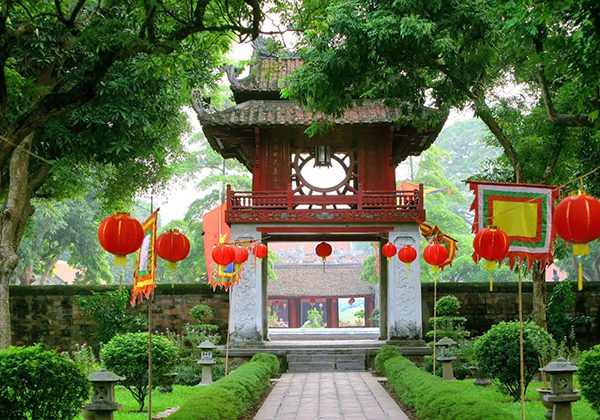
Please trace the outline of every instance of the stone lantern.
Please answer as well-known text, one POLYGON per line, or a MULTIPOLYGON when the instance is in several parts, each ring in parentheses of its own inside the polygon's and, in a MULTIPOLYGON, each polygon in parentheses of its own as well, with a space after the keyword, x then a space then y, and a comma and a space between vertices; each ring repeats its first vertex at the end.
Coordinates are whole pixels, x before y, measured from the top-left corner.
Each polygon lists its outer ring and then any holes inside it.
POLYGON ((213 356, 213 351, 218 347, 208 340, 206 340, 197 347, 201 349, 201 357, 198 362, 202 367, 202 377, 201 381, 197 386, 203 386, 208 385, 212 383, 212 367, 215 363, 213 356))
POLYGON ((558 359, 550 363, 543 368, 543 372, 550 374, 551 384, 551 393, 543 396, 544 401, 548 402, 553 404, 552 417, 553 420, 572 420, 571 403, 577 401, 581 398, 578 392, 574 389, 573 380, 573 375, 577 369, 574 363, 569 362, 562 358, 558 359))
POLYGON ((83 408, 88 411, 94 413, 96 420, 113 420, 113 412, 117 410, 122 406, 115 401, 115 385, 116 383, 125 379, 105 369, 101 369, 91 374, 87 377, 92 384, 93 389, 92 402, 89 404, 85 404, 83 408))
POLYGON ((442 379, 447 380, 455 380, 453 373, 453 369, 452 362, 457 358, 446 354, 447 349, 456 344, 456 342, 448 337, 444 337, 436 343, 436 346, 440 348, 439 356, 436 360, 442 363, 442 379))

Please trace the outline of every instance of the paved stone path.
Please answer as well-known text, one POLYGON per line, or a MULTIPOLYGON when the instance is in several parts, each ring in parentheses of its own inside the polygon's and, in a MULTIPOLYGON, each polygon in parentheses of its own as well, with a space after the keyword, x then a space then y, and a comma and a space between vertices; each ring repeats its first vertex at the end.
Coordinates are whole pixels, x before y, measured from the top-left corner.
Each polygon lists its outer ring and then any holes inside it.
POLYGON ((409 420, 406 415, 378 382, 372 374, 367 372, 311 372, 309 373, 287 373, 283 374, 256 415, 254 420, 311 420, 315 419, 372 420, 392 419, 397 420, 409 420))

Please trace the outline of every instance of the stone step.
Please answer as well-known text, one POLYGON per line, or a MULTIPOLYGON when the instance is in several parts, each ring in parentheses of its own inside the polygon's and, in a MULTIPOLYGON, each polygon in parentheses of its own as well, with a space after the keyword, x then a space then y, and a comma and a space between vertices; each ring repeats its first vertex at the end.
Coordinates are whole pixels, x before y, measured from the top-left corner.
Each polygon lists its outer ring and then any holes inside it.
POLYGON ((309 353, 303 352, 291 352, 287 354, 288 372, 332 371, 336 370, 343 371, 364 371, 366 367, 366 352, 357 352, 345 353, 331 352, 331 350, 318 352, 314 351, 309 353))

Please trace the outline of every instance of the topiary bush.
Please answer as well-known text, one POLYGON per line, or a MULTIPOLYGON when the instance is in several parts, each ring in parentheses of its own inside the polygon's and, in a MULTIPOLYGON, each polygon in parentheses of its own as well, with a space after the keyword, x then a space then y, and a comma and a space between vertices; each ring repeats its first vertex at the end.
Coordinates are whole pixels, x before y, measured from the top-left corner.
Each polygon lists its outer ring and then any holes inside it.
POLYGON ((0 411, 3 419, 71 419, 78 414, 84 401, 88 398, 90 387, 88 380, 75 364, 65 357, 38 345, 30 347, 12 347, 0 351, 0 411))
POLYGON ((191 308, 190 313, 191 316, 200 323, 203 323, 213 318, 214 314, 212 308, 207 305, 202 304, 198 304, 191 308))
MULTIPOLYGON (((144 410, 145 400, 148 393, 148 333, 128 333, 116 336, 103 346, 101 353, 101 361, 105 368, 125 378, 120 384, 129 390, 139 405, 139 411, 144 410)), ((163 336, 153 335, 152 342, 152 383, 158 385, 162 375, 169 372, 172 368, 177 358, 178 350, 174 344, 163 336)))
MULTIPOLYGON (((502 322, 495 325, 476 341, 474 351, 479 369, 493 379, 503 393, 510 395, 516 402, 520 397, 521 392, 520 377, 519 322, 502 322)), ((554 341, 548 332, 532 322, 525 322, 524 327, 524 362, 525 390, 544 362, 550 359, 552 352, 556 346, 554 341)))
POLYGON ((579 382, 582 394, 590 404, 596 413, 600 414, 600 392, 597 391, 600 389, 600 345, 596 345, 586 352, 582 353, 578 363, 578 374, 579 382))
POLYGON ((383 376, 385 375, 385 370, 384 366, 386 361, 393 357, 400 356, 401 352, 399 347, 394 345, 386 344, 378 351, 375 357, 375 371, 378 375, 383 376))

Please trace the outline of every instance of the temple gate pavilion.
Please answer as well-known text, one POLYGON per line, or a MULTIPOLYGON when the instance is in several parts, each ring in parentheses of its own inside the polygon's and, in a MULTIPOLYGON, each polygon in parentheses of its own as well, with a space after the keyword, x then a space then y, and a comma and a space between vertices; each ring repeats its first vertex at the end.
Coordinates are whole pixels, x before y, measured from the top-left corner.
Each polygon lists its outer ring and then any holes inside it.
MULTIPOLYGON (((430 146, 443 126, 446 116, 440 113, 439 123, 420 131, 410 125, 395 125, 401 116, 403 121, 410 120, 399 108, 390 108, 381 100, 364 100, 337 118, 329 118, 331 129, 319 137, 308 137, 304 131, 316 119, 328 119, 305 110, 298 103, 280 98, 280 92, 287 75, 303 63, 292 55, 282 58, 269 53, 260 43, 256 43, 253 62, 248 76, 238 78, 234 69, 228 69, 227 73, 236 105, 221 111, 210 110, 204 107, 201 98, 195 97, 193 105, 210 146, 225 158, 236 158, 252 173, 252 191, 233 191, 228 186, 226 200, 226 222, 231 226, 231 240, 255 240, 267 243, 277 241, 364 241, 384 243, 390 242, 399 247, 409 244, 419 250, 420 236, 417 221, 425 221, 423 187, 408 191, 397 190, 395 168, 407 157, 416 156, 430 146)), ((422 325, 420 272, 419 258, 411 267, 408 278, 404 265, 395 259, 380 258, 380 340, 420 337, 422 325)), ((230 327, 232 343, 240 345, 259 344, 267 339, 266 260, 260 267, 244 270, 241 280, 232 290, 230 327)), ((433 108, 425 112, 439 112, 433 108)))

